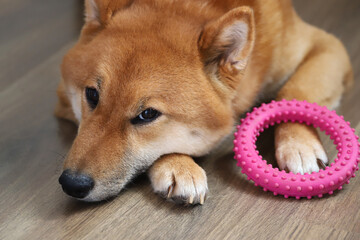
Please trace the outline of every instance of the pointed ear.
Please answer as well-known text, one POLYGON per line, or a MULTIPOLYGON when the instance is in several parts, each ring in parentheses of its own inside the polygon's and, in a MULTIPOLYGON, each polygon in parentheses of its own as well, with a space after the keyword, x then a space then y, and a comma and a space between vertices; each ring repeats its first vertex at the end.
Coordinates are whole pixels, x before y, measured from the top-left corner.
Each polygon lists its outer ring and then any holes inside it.
POLYGON ((85 21, 86 23, 91 22, 95 22, 93 21, 100 22, 99 11, 98 4, 97 6, 96 0, 85 0, 85 21))
POLYGON ((238 72, 245 69, 246 65, 254 44, 255 35, 253 11, 248 7, 240 7, 230 11, 218 19, 207 24, 204 28, 199 40, 199 50, 205 65, 212 65, 216 64, 217 67, 222 68, 226 68, 226 72, 238 72))
POLYGON ((95 23, 103 25, 103 26, 107 24, 107 23, 113 16, 117 11, 130 5, 134 1, 132 0, 85 0, 85 22, 88 23, 95 23))

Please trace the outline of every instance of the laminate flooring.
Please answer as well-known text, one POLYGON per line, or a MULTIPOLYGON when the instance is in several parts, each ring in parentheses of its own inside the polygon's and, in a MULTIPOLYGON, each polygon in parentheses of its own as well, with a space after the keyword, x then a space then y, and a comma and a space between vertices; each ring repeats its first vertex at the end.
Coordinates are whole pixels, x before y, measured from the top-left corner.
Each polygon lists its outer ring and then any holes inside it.
MULTIPOLYGON (((52 115, 56 100, 56 87, 60 76, 59 67, 63 54, 76 42, 82 23, 82 0, 0 0, 0 239, 192 239, 360 239, 360 176, 354 179, 340 191, 336 191, 334 195, 319 199, 305 200, 285 199, 267 192, 247 181, 233 159, 231 138, 216 152, 197 161, 207 171, 210 194, 203 206, 187 207, 175 205, 162 199, 153 193, 149 181, 145 175, 138 177, 116 198, 107 202, 93 204, 83 203, 69 198, 62 191, 58 183, 62 162, 76 134, 76 127, 69 122, 57 119, 52 115)), ((295 0, 294 5, 300 16, 307 21, 336 35, 343 41, 350 55, 354 70, 356 82, 352 90, 347 93, 337 111, 350 121, 358 134, 360 130, 360 0, 295 0)), ((273 155, 273 132, 269 129, 260 137, 261 153, 270 159, 273 155)), ((336 152, 330 140, 323 136, 325 146, 329 151, 329 157, 333 159, 336 152)))

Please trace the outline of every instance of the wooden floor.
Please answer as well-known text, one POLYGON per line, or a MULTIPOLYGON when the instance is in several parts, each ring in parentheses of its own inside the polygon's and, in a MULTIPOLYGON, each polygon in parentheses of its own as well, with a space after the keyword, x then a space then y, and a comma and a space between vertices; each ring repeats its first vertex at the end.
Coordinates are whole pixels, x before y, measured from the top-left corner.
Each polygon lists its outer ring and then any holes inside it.
MULTIPOLYGON (((82 4, 80 0, 1 0, 0 5, 0 239, 186 239, 360 239, 360 176, 354 179, 340 191, 331 196, 320 199, 304 200, 285 199, 280 196, 275 197, 246 181, 232 157, 230 139, 217 154, 198 160, 208 174, 210 194, 204 206, 188 207, 177 206, 154 195, 146 175, 138 178, 114 200, 99 204, 86 204, 68 198, 62 191, 58 182, 62 161, 76 133, 76 128, 70 123, 58 120, 52 115, 56 100, 55 91, 59 76, 59 64, 63 55, 76 40, 82 21, 82 4)), ((338 111, 356 128, 358 135, 360 130, 360 0, 296 0, 293 4, 304 19, 337 35, 345 44, 350 54, 355 71, 356 85, 345 97, 338 111)), ((261 139, 261 146, 272 146, 272 132, 268 131, 261 139)), ((329 140, 325 138, 325 144, 331 158, 336 154, 329 140)), ((264 155, 272 155, 271 147, 267 147, 262 151, 264 155)))

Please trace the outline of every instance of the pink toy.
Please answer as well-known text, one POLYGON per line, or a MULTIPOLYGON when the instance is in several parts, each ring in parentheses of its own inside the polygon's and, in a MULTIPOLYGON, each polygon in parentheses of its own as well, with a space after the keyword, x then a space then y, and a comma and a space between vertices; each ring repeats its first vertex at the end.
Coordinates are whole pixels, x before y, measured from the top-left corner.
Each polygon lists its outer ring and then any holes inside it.
POLYGON ((297 198, 306 197, 310 200, 312 196, 322 197, 326 193, 332 194, 335 189, 342 189, 343 183, 349 183, 349 179, 355 176, 355 172, 359 169, 358 164, 360 162, 358 136, 354 135, 355 129, 350 128, 350 123, 343 120, 343 116, 338 116, 335 112, 327 109, 316 104, 311 104, 305 101, 300 102, 295 100, 289 101, 283 100, 278 102, 274 101, 268 104, 264 104, 259 108, 254 108, 253 113, 248 113, 246 118, 241 120, 241 125, 237 126, 238 131, 235 134, 234 146, 235 157, 238 161, 238 166, 242 167, 242 173, 246 174, 249 180, 253 180, 256 186, 261 185, 265 191, 270 190, 276 195, 280 194, 287 198, 290 196, 297 198), (318 127, 328 135, 337 146, 338 154, 334 162, 324 170, 310 174, 305 173, 304 175, 285 172, 273 167, 265 161, 256 149, 256 139, 264 129, 274 124, 289 121, 311 124, 315 127, 318 127))

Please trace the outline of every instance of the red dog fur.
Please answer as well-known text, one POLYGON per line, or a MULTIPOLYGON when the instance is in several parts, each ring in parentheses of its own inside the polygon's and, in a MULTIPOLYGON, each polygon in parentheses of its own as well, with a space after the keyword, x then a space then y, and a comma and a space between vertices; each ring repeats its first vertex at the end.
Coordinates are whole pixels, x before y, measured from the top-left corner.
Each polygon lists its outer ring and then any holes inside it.
MULTIPOLYGON (((302 21, 295 12, 289 0, 86 0, 86 20, 79 41, 65 56, 62 65, 62 80, 58 88, 59 102, 56 111, 57 116, 79 123, 78 134, 64 164, 64 169, 86 174, 94 179, 95 186, 83 200, 88 201, 97 201, 116 195, 134 175, 149 168, 149 175, 155 192, 165 193, 166 198, 179 199, 189 204, 203 203, 207 188, 206 173, 190 157, 205 155, 231 132, 239 116, 264 97, 269 98, 306 100, 333 108, 338 105, 344 91, 352 82, 352 71, 348 56, 341 42, 333 36, 302 21), (148 107, 163 113, 157 119, 147 124, 135 125, 130 122, 148 107), (85 96, 85 87, 96 88, 100 96, 98 105, 92 111, 85 96)), ((296 124, 282 124, 277 127, 275 134, 277 160, 280 168, 300 173, 318 171, 317 158, 327 163, 327 158, 316 132, 307 126, 296 124)))

